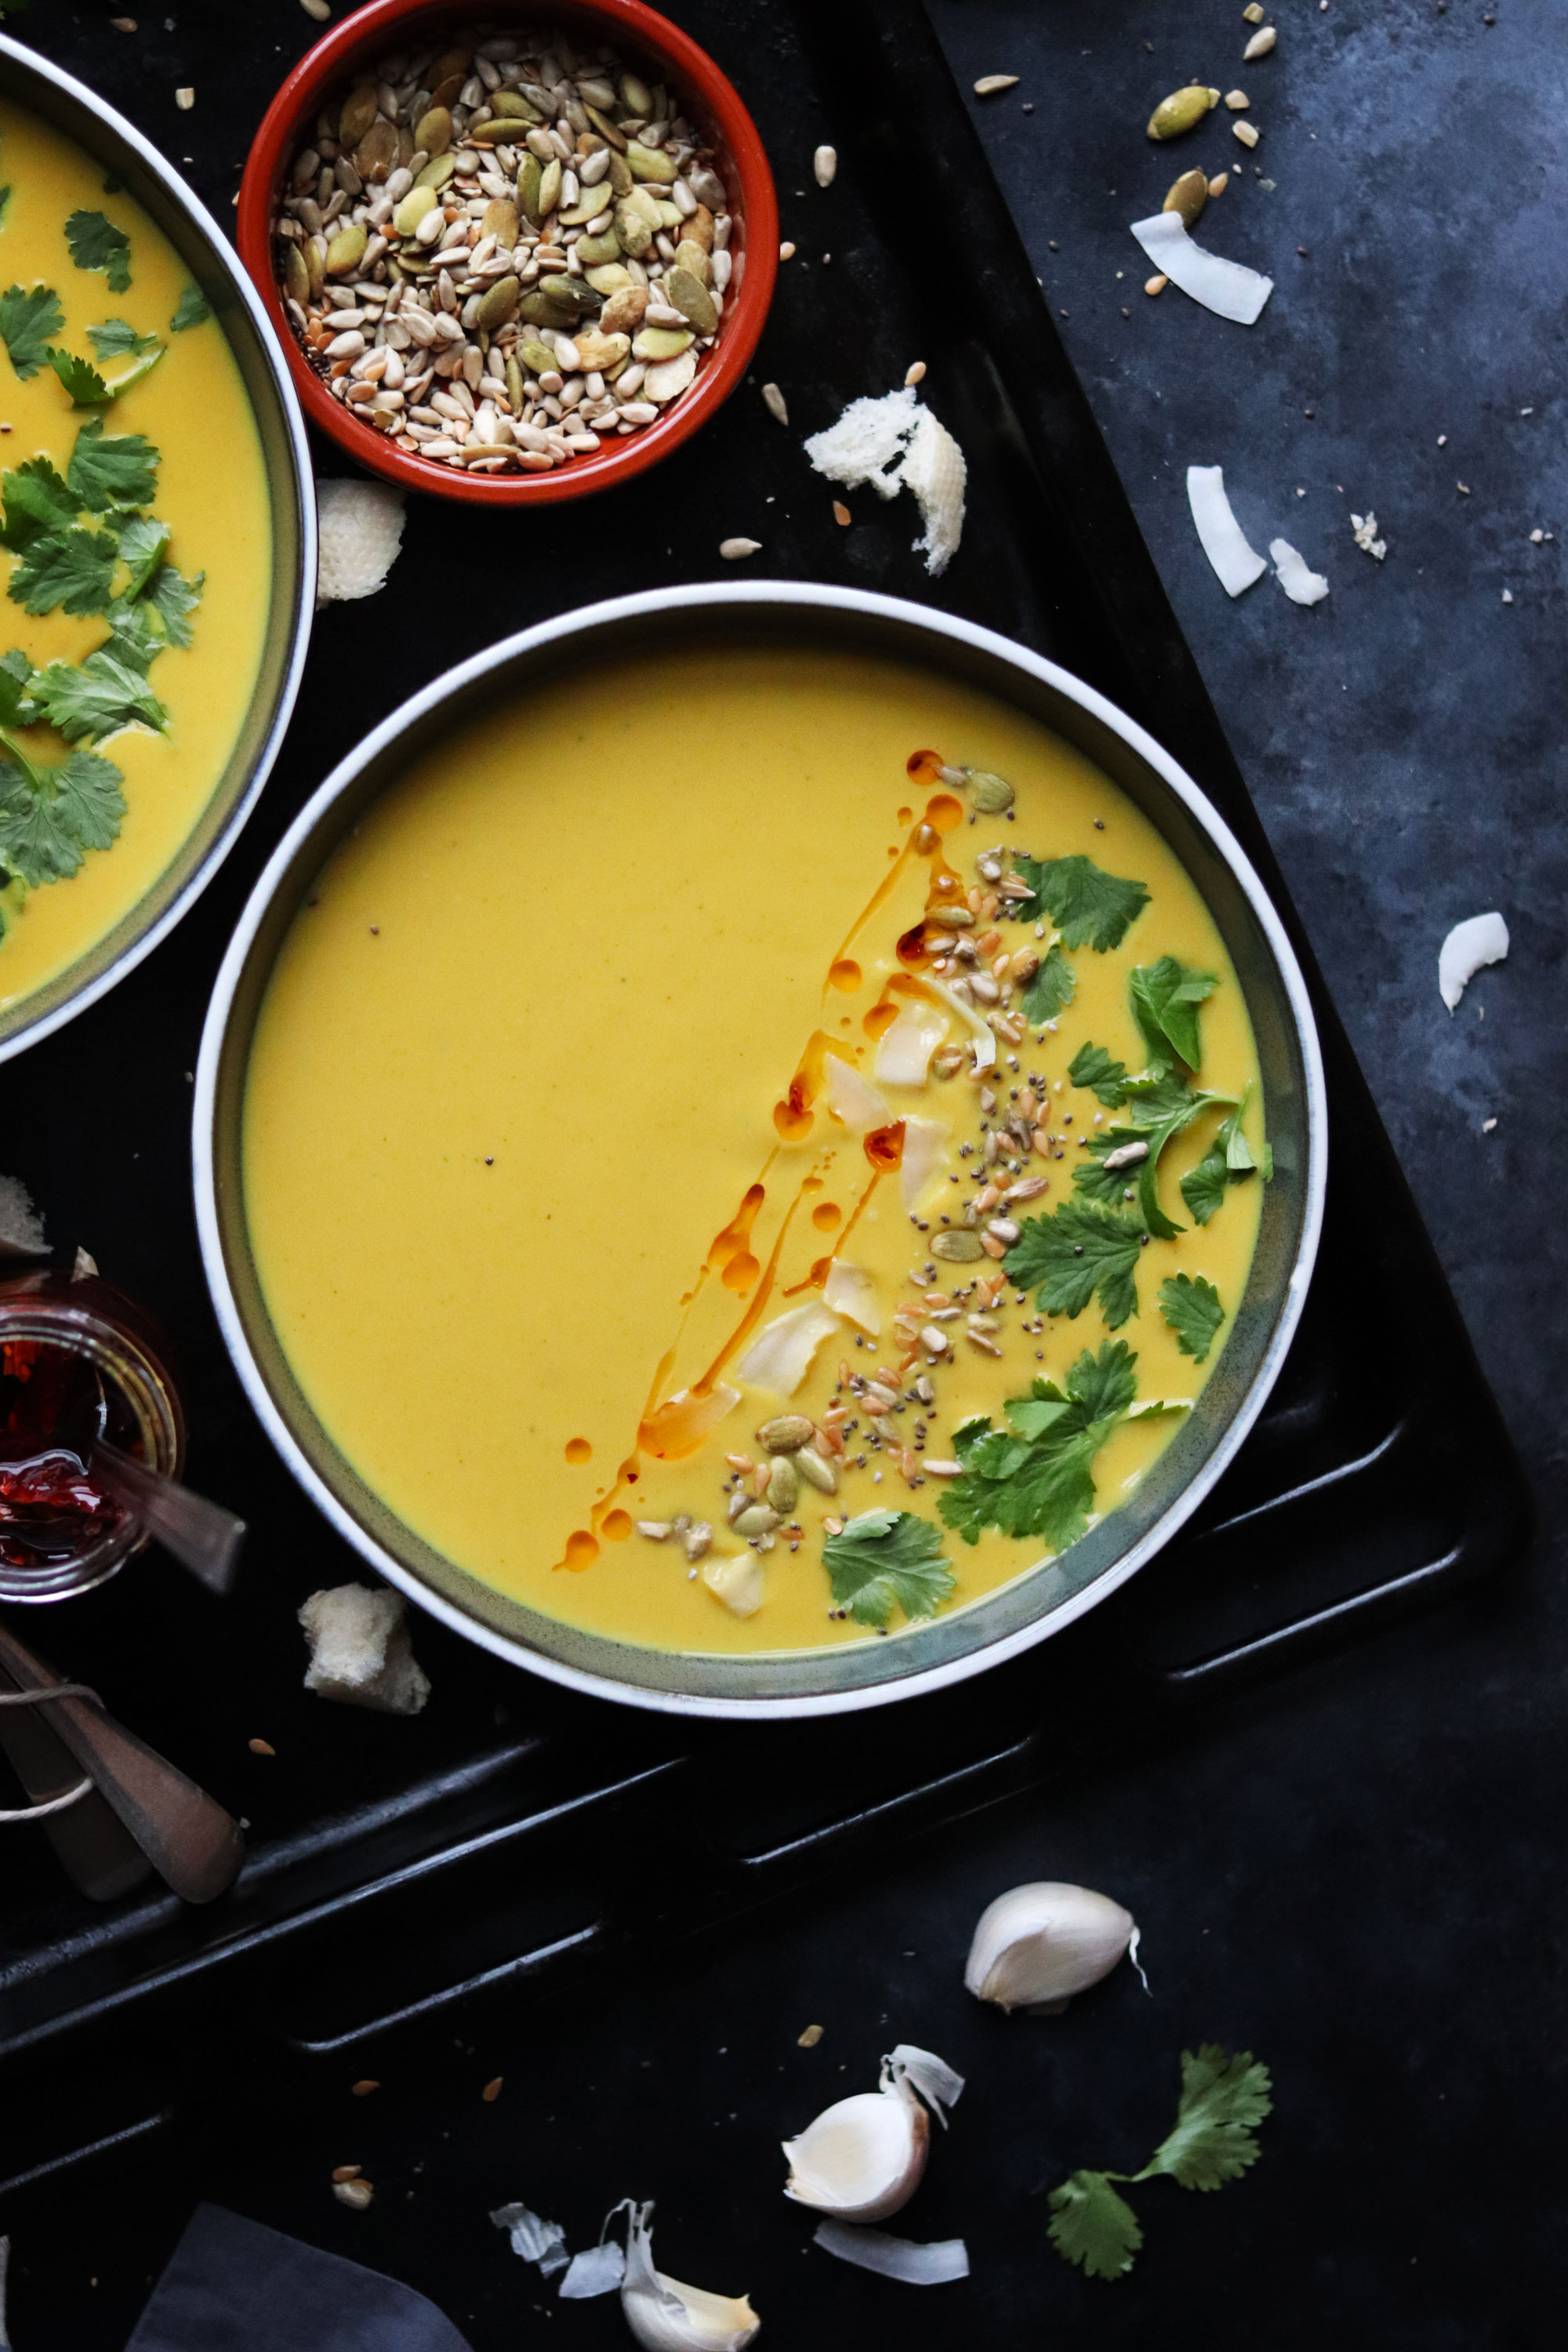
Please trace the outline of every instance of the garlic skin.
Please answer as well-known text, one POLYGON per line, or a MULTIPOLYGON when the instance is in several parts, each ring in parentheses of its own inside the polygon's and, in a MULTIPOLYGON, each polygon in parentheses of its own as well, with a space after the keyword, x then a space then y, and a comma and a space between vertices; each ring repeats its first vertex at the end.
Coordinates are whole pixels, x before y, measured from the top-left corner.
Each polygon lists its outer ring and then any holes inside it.
POLYGON ((842 2099, 818 2116, 796 2139, 782 2144, 791 2168, 784 2193, 793 2200, 848 2223, 876 2222, 896 2213, 910 2200, 923 2175, 930 2146, 930 2116, 917 2089, 945 2126, 942 2104, 954 2104, 963 2086, 963 2080, 932 2054, 901 2043, 883 2060, 879 2090, 842 2099))
POLYGON ((688 2285, 654 2270, 651 2252, 651 2202, 631 2210, 627 2238, 626 2272, 621 2288, 622 2310, 634 2338, 649 2352, 742 2352, 759 2334, 761 2323, 746 2297, 730 2298, 688 2285))
POLYGON ((1109 1897, 1080 1886, 1057 1882, 1033 1882, 1009 1890, 988 1906, 977 1924, 964 1972, 966 1990, 1009 2012, 1018 2008, 1033 2013, 1058 2014, 1073 1997, 1107 1976, 1127 1952, 1136 1956, 1139 1931, 1130 1913, 1109 1897))

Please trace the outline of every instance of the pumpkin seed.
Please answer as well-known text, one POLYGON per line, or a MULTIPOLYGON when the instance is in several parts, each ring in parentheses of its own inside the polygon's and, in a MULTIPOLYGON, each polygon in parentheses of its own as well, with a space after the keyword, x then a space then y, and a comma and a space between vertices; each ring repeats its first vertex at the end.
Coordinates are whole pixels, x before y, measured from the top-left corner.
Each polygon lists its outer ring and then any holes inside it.
POLYGON ((438 54, 433 60, 428 69, 433 86, 448 78, 455 78, 460 85, 467 79, 472 65, 472 49, 461 45, 454 45, 438 54))
POLYGON ((319 300, 324 292, 325 278, 325 259, 324 240, 317 236, 311 238, 305 249, 305 258, 310 284, 310 293, 311 300, 319 300))
POLYGON ((689 273, 705 288, 711 285, 711 265, 708 250, 693 239, 683 237, 676 248, 676 267, 689 273))
POLYGON ((479 299, 474 322, 482 331, 493 333, 515 316, 521 292, 520 279, 514 275, 508 275, 494 282, 479 299))
POLYGON ((501 116, 491 116, 469 123, 464 134, 465 142, 478 146, 493 145, 503 142, 511 142, 518 139, 520 127, 517 121, 501 116))
POLYGON ((642 396, 649 401, 661 405, 672 401, 688 389, 694 380, 697 365, 696 351, 688 350, 672 359, 649 366, 643 381, 642 396))
POLYGON ((416 175, 415 185, 431 188, 437 192, 446 185, 452 176, 455 169, 455 157, 447 152, 430 158, 416 175))
POLYGON ((646 188, 635 187, 623 201, 632 213, 643 220, 651 230, 657 232, 663 225, 663 213, 658 200, 646 188))
MULTIPOLYGON (((607 334, 634 334, 641 325, 647 305, 647 289, 628 283, 611 291, 599 320, 601 330, 607 334)), ((589 273, 592 281, 596 283, 595 273, 589 273)))
POLYGON ((502 87, 490 94, 489 102, 493 114, 507 117, 529 125, 538 124, 542 119, 540 113, 520 91, 502 87))
POLYGON ((518 355, 521 364, 534 376, 554 368, 556 363, 554 351, 535 337, 525 334, 519 339, 518 355))
POLYGON ((814 1445, 804 1445, 792 1456, 798 1475, 820 1492, 829 1495, 837 1493, 838 1478, 835 1466, 817 1452, 814 1445))
POLYGON ((352 149, 356 147, 377 118, 379 108, 376 88, 373 83, 363 83, 353 89, 343 103, 339 121, 338 137, 341 145, 352 149))
POLYGON ((594 105, 586 104, 585 109, 590 123, 610 147, 613 153, 624 155, 628 144, 626 136, 606 114, 594 105))
POLYGON ((654 362, 672 361, 686 352, 694 341, 693 335, 687 330, 644 327, 635 338, 632 348, 634 357, 644 362, 654 362))
POLYGON ((1162 101, 1150 119, 1146 134, 1154 141, 1164 141, 1182 135, 1194 128, 1214 103, 1206 88, 1192 85, 1175 91, 1162 101))
POLYGON ((707 205, 699 203, 695 211, 685 222, 682 232, 682 240, 698 243, 710 257, 713 251, 715 226, 714 215, 707 205))
POLYGON ((499 245, 510 249, 517 245, 521 230, 519 208, 510 198, 495 198, 490 201, 480 219, 479 238, 495 236, 499 245))
POLYGON ((931 1244, 931 1255, 946 1263, 968 1263, 978 1261, 984 1254, 978 1234, 969 1230, 954 1228, 935 1234, 931 1244))
POLYGON ((398 149, 397 133, 394 124, 378 116, 354 150, 355 167, 364 181, 375 184, 383 183, 395 164, 398 149))
POLYGON ((810 1442, 814 1434, 814 1425, 808 1417, 797 1414, 786 1414, 771 1420, 759 1426, 756 1434, 759 1444, 769 1455, 794 1454, 810 1442))
POLYGON ((605 332, 591 330, 579 331, 575 338, 581 366, 586 370, 607 373, 626 361, 631 351, 630 338, 623 332, 605 332))
POLYGON ((638 142, 631 139, 626 145, 626 162, 636 180, 646 183, 651 182, 665 185, 671 184, 677 176, 677 168, 673 159, 661 150, 645 147, 638 142))
POLYGON ((731 1523, 736 1532, 745 1538, 773 1532, 782 1523, 782 1513, 768 1504, 758 1501, 742 1509, 731 1523))
POLYGON ((998 815, 1014 806, 1016 796, 1013 788, 1005 780, 991 772, 971 771, 968 779, 968 789, 972 806, 978 814, 998 815))
POLYGON ((541 164, 537 157, 529 152, 524 157, 519 168, 516 185, 518 202, 523 215, 536 226, 542 221, 543 215, 540 204, 542 173, 541 164))
POLYGON ((432 158, 446 152, 450 148, 453 132, 453 121, 449 110, 444 106, 432 106, 414 126, 415 147, 423 149, 432 158))
POLYGON ((559 158, 554 158, 545 164, 542 174, 540 193, 541 219, 547 218, 554 210, 559 197, 563 168, 559 158))
POLYGON ((523 371, 516 353, 508 357, 505 367, 505 378, 508 393, 508 398, 515 415, 521 415, 526 402, 523 371))
POLYGON ((560 222, 563 226, 584 226, 606 208, 610 202, 609 194, 600 187, 595 186, 583 191, 574 204, 561 212, 560 222))
POLYGON ((669 303, 686 318, 699 335, 711 335, 718 328, 718 313, 707 288, 694 273, 681 267, 672 267, 665 274, 665 289, 669 303))
POLYGON ((1165 195, 1162 210, 1177 214, 1189 230, 1193 228, 1206 202, 1208 194, 1208 179, 1201 169, 1193 169, 1182 174, 1172 185, 1165 195))
POLYGON ((307 262, 297 243, 289 242, 285 259, 285 289, 289 298, 303 307, 310 298, 310 280, 307 262))
MULTIPOLYGON (((617 262, 585 267, 584 275, 587 281, 601 296, 610 298, 628 289, 637 290, 629 272, 617 262)), ((641 313, 639 310, 637 320, 640 322, 641 313)))
POLYGON ((771 1507, 783 1517, 794 1509, 799 1496, 800 1477, 793 1461, 786 1454, 776 1454, 770 1461, 766 1499, 771 1507))
POLYGON ((646 84, 636 75, 628 72, 620 77, 617 86, 621 104, 626 114, 646 120, 653 111, 652 97, 646 84))
POLYGON ((355 267, 363 256, 368 240, 367 231, 362 224, 356 221, 337 231, 328 245, 325 266, 327 275, 342 276, 355 267))
POLYGON ((582 281, 568 275, 551 275, 539 279, 539 291, 548 299, 561 305, 571 307, 574 312, 578 310, 596 312, 600 306, 597 297, 582 281))
POLYGON ((584 236, 578 240, 577 252, 585 272, 610 265, 618 259, 621 250, 619 238, 613 227, 597 236, 584 236))
POLYGON ((607 178, 611 188, 616 195, 620 196, 629 194, 634 184, 633 176, 622 152, 612 151, 607 178))
POLYGON ((655 228, 635 207, 634 197, 637 192, 633 194, 616 205, 615 215, 615 226, 622 252, 633 258, 639 258, 652 245, 655 228))
POLYGON ((398 203, 393 215, 394 227, 400 237, 412 237, 423 220, 437 205, 437 201, 435 191, 427 185, 415 184, 398 203))
POLYGON ((552 299, 542 290, 536 289, 523 296, 518 306, 518 317, 526 323, 563 332, 576 322, 575 306, 552 299))

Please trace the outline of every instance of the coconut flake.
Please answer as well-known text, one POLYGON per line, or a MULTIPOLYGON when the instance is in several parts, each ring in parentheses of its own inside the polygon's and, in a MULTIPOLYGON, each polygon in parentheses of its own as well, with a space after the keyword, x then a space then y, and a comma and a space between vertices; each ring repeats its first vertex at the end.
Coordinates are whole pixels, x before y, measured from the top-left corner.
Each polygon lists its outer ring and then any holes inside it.
POLYGON ((831 1260, 824 1290, 824 1303, 837 1315, 858 1325, 868 1336, 879 1337, 882 1324, 875 1281, 863 1268, 835 1259, 831 1260))
POLYGON ((1222 467, 1188 466, 1186 478, 1190 508, 1204 551, 1227 594, 1237 598, 1248 588, 1268 570, 1267 561, 1251 548, 1234 515, 1225 490, 1222 467))
POLYGON ((489 2218, 493 2225, 508 2232, 512 2251, 521 2259, 536 2263, 546 2279, 568 2268, 571 2259, 566 2249, 564 2229, 557 2222, 544 2220, 521 2202, 513 2202, 491 2211, 489 2218))
POLYGON ((823 2250, 849 2263, 906 2284, 928 2285, 967 2277, 971 2273, 965 2242, 960 2239, 921 2243, 906 2241, 879 2230, 855 2226, 829 2218, 820 2221, 813 2242, 823 2250))
POLYGON ((1131 232, 1154 267, 1205 309, 1224 318, 1250 326, 1257 321, 1273 289, 1273 281, 1252 269, 1222 257, 1195 244, 1177 213, 1162 212, 1131 225, 1131 232))
POLYGON ((928 974, 922 976, 922 985, 930 989, 957 1014, 972 1034, 973 1058, 976 1068, 994 1067, 996 1060, 996 1042, 994 1034, 974 1006, 958 996, 942 982, 928 974))
POLYGON ((742 1401, 739 1390, 718 1381, 707 1394, 697 1394, 686 1388, 679 1391, 644 1419, 637 1436, 640 1446, 659 1460, 682 1459, 696 1452, 714 1427, 742 1401))
POLYGON ((733 1615, 743 1620, 756 1613, 765 1596, 765 1577, 761 1559, 748 1549, 744 1552, 711 1558, 704 1563, 700 1572, 703 1584, 733 1615))
POLYGON ((1353 537, 1358 547, 1378 562, 1383 561, 1386 553, 1386 541, 1378 536, 1377 520, 1374 513, 1370 512, 1364 517, 1352 513, 1350 518, 1353 537))
POLYGON ((818 1345, 839 1329, 837 1318, 820 1299, 810 1299, 763 1326, 737 1368, 738 1377, 752 1385, 768 1390, 783 1398, 793 1394, 806 1376, 818 1345))
POLYGON ((1298 551, 1281 537, 1271 541, 1269 551, 1279 583, 1292 602, 1306 606, 1316 604, 1330 593, 1330 584, 1327 578, 1312 572, 1298 551))
POLYGON ((904 1139, 900 1163, 900 1193, 905 1209, 914 1209, 936 1175, 944 1171, 948 1156, 946 1147, 952 1130, 942 1121, 912 1116, 904 1121, 904 1139))
POLYGON ((893 1116, 889 1107, 853 1064, 829 1053, 824 1064, 824 1090, 829 1109, 854 1133, 862 1134, 891 1124, 893 1116))
POLYGON ((346 478, 317 481, 319 562, 316 602, 318 608, 330 602, 361 600, 380 591, 399 551, 405 520, 402 492, 389 485, 346 478))
POLYGON ((907 486, 921 506, 925 530, 914 548, 926 555, 928 573, 941 574, 958 546, 963 523, 967 470, 961 447, 939 420, 919 402, 912 387, 904 387, 881 397, 864 397, 850 404, 836 424, 806 440, 805 452, 816 471, 851 488, 868 483, 885 499, 907 486))
POLYGON ((922 1087, 928 1083, 931 1056, 948 1034, 948 1024, 942 1013, 928 1003, 916 998, 907 1003, 879 1041, 873 1074, 879 1084, 922 1087))
POLYGON ((1443 944, 1439 959, 1439 987, 1443 1001, 1452 1014, 1470 980, 1480 968, 1501 961, 1509 955, 1510 940, 1506 924, 1500 912, 1493 911, 1463 920, 1450 930, 1443 944))

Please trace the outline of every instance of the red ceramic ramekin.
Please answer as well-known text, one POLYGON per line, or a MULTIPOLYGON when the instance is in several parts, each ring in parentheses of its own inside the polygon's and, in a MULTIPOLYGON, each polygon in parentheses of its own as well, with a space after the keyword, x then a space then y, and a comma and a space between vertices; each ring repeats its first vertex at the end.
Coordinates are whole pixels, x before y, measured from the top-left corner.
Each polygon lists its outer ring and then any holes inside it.
POLYGON ((742 380, 762 332, 777 274, 778 214, 772 175, 757 131, 733 87, 700 47, 640 0, 369 0, 312 46, 284 82, 258 129, 244 174, 237 215, 239 252, 285 351, 303 411, 357 464, 405 488, 479 504, 519 506, 569 499, 601 490, 660 461, 700 428, 742 380), (735 261, 721 338, 689 391, 656 423, 547 474, 479 477, 408 455, 347 415, 310 366, 284 310, 273 266, 272 220, 285 175, 328 99, 346 93, 377 55, 415 43, 440 43, 481 22, 494 26, 558 25, 570 38, 614 46, 626 66, 664 82, 714 150, 717 166, 731 193, 735 261))

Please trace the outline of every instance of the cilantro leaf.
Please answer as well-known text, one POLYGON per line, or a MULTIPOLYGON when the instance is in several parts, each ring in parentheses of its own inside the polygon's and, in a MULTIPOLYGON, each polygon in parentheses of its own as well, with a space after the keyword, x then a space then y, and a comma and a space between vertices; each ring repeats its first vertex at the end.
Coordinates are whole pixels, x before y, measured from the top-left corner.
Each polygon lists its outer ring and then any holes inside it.
POLYGON ((1157 1079, 1126 1081, 1125 1092, 1133 1108, 1131 1123, 1121 1123, 1090 1139, 1088 1158, 1073 1170, 1074 1185, 1089 1198, 1116 1204, 1131 1188, 1136 1190, 1142 1222, 1152 1236, 1170 1240, 1184 1230, 1163 1211, 1158 1194, 1158 1165, 1166 1145, 1205 1109, 1231 1098, 1191 1089, 1185 1079, 1171 1072, 1157 1079), (1123 1152, 1134 1153, 1118 1168, 1109 1164, 1123 1152))
POLYGON ((1105 1108, 1119 1108, 1125 1098, 1126 1068, 1122 1063, 1112 1059, 1105 1048, 1087 1042, 1079 1050, 1069 1066, 1068 1077, 1073 1086, 1093 1091, 1105 1108))
POLYGON ((0 541, 12 551, 19 551, 42 533, 51 533, 73 522, 78 512, 78 502, 48 459, 41 457, 26 461, 20 468, 4 473, 4 521, 0 528, 0 541))
POLYGON ((124 594, 132 601, 142 595, 163 562, 170 539, 169 525, 151 517, 137 517, 121 535, 121 554, 132 575, 124 594))
POLYGON ((132 602, 127 598, 117 598, 107 609, 110 635, 102 649, 130 667, 144 672, 171 641, 165 620, 151 597, 144 595, 132 602))
POLYGON ((66 234, 72 258, 79 269, 104 271, 111 290, 118 293, 127 291, 132 282, 130 265, 130 239, 127 232, 108 219, 102 213, 79 209, 67 218, 66 234))
POLYGON ((6 593, 35 616, 60 608, 77 616, 103 612, 110 602, 110 585, 120 546, 113 534, 75 527, 63 531, 34 539, 16 559, 6 593))
POLYGON ((988 1420, 972 1420, 955 1433, 953 1442, 963 1473, 943 1488, 938 1504, 943 1518, 972 1545, 989 1525, 1015 1537, 1042 1536, 1058 1553, 1085 1532, 1095 1498, 1092 1462, 1106 1439, 1133 1402, 1136 1357, 1122 1341, 1102 1343, 1098 1358, 1084 1350, 1067 1377, 1065 1392, 1047 1381, 1036 1379, 1029 1397, 1007 1400, 1004 1409, 1012 1432, 993 1430, 988 1420))
POLYGON ((1151 966, 1135 968, 1129 983, 1132 1011, 1150 1050, 1152 1071, 1169 1069, 1173 1056, 1194 1071, 1199 1066, 1201 1053, 1197 1017, 1198 1008, 1219 984, 1215 976, 1186 966, 1166 954, 1151 966))
POLYGON ((1024 1017, 1032 1024, 1042 1024, 1054 1017, 1069 1004, 1076 992, 1076 976, 1072 968, 1060 954, 1059 947, 1053 942, 1019 1002, 1024 1017))
POLYGON ((875 1508, 848 1520, 840 1534, 825 1538, 823 1560, 829 1572, 834 1601, 859 1623, 885 1626, 895 1604, 911 1620, 931 1617, 956 1583, 943 1558, 943 1538, 936 1528, 916 1514, 875 1508))
POLYGON ((20 647, 14 648, 0 659, 0 728, 12 727, 25 728, 37 723, 40 714, 34 694, 37 680, 29 657, 20 647))
POLYGON ((139 356, 157 346, 158 337, 153 333, 141 333, 123 319, 115 318, 86 330, 100 362, 120 356, 139 356))
POLYGON ((137 720, 162 732, 166 729, 168 711, 152 692, 143 670, 125 662, 108 648, 100 648, 77 667, 56 661, 42 672, 38 697, 49 723, 73 743, 85 738, 99 740, 137 720))
POLYGON ((143 600, 153 604, 162 616, 169 644, 183 649, 192 645, 194 633, 188 618, 201 600, 205 585, 205 571, 187 582, 176 568, 166 563, 155 574, 143 600))
POLYGON ((1273 2110, 1269 2070, 1246 2051, 1230 2057, 1217 2045, 1205 2044, 1196 2054, 1182 2053, 1183 2084, 1176 2124, 1137 2179, 1166 2175, 1186 2189, 1212 2190, 1238 2177, 1256 2161, 1259 2151, 1253 2129, 1273 2110))
POLYGON ((1098 1203, 1074 1201, 1061 1204, 1052 1215, 1026 1220, 1019 1239, 1002 1262, 1010 1280, 1022 1289, 1037 1285, 1037 1304, 1046 1313, 1077 1318, 1097 1294, 1107 1328, 1114 1330, 1138 1311, 1135 1275, 1144 1233, 1142 1223, 1098 1203))
POLYGON ((198 288, 193 284, 184 288, 170 324, 172 332, 181 332, 205 321, 212 314, 208 304, 198 288))
POLYGON ((89 362, 68 352, 51 347, 47 353, 48 363, 75 404, 79 406, 93 406, 107 403, 111 396, 104 380, 89 362))
POLYGON ((108 512, 116 508, 140 508, 149 503, 154 494, 159 451, 142 435, 104 436, 103 422, 96 417, 80 426, 68 467, 67 483, 79 505, 98 512, 108 512))
POLYGON ((1129 2272, 1144 2237, 1133 2210, 1104 2173, 1080 2169, 1049 2194, 1052 2219, 1047 2228, 1051 2242, 1066 2260, 1082 2268, 1089 2276, 1112 2280, 1129 2272))
POLYGON ((0 295, 0 339, 5 345, 17 377, 26 382, 36 376, 47 362, 48 345, 65 326, 64 313, 56 290, 37 283, 29 290, 15 283, 0 295))
POLYGON ((1039 907, 1047 911, 1068 949, 1089 945, 1100 953, 1117 948, 1129 927, 1149 902, 1150 894, 1142 882, 1114 877, 1080 854, 1041 862, 1016 855, 1012 862, 1013 872, 1035 892, 1035 908, 1020 903, 1019 910, 1026 919, 1039 907))
POLYGON ((110 761, 92 751, 76 751, 58 767, 35 766, 8 736, 0 737, 11 757, 0 760, 0 861, 32 887, 76 874, 87 850, 111 846, 127 809, 121 789, 121 772, 110 761))
POLYGON ((1223 1202, 1227 1183, 1240 1182, 1255 1171, 1256 1164, 1241 1127, 1250 1087, 1227 1119, 1222 1125, 1203 1159, 1182 1178, 1180 1189, 1190 1213, 1198 1225, 1205 1224, 1223 1202))
POLYGON ((1174 1334, 1181 1351, 1200 1364, 1205 1360, 1226 1314, 1217 1291, 1205 1277, 1194 1279, 1184 1273, 1167 1278, 1161 1286, 1159 1299, 1161 1314, 1174 1334))

